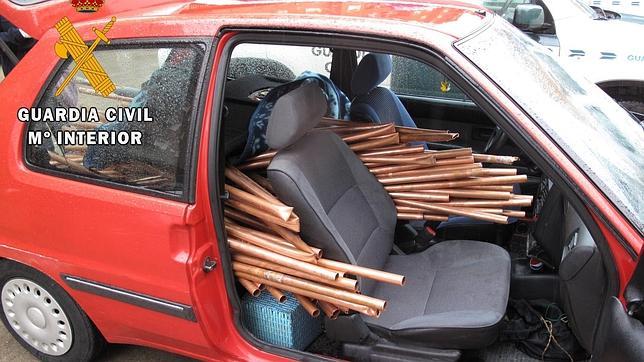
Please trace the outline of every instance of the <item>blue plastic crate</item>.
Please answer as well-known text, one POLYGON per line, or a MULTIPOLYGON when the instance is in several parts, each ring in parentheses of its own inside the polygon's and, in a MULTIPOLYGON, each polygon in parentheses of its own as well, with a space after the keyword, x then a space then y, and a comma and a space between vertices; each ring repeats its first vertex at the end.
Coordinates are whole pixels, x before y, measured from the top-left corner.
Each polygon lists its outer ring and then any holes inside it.
POLYGON ((259 297, 253 297, 247 294, 242 299, 243 322, 247 329, 256 337, 268 343, 288 348, 303 350, 317 338, 322 333, 322 318, 312 318, 298 302, 293 295, 287 293, 287 302, 279 303, 267 292, 263 292, 259 297))

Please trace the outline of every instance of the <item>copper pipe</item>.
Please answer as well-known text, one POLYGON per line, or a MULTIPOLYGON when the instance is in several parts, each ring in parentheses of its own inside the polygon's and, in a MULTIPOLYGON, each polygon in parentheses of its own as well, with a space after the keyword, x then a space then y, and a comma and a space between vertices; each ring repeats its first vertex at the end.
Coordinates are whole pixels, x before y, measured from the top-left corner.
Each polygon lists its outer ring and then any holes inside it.
POLYGON ((371 139, 366 141, 353 144, 349 146, 352 151, 357 152, 369 149, 400 143, 399 136, 396 132, 395 134, 388 135, 383 138, 377 139, 371 139))
POLYGON ((318 266, 320 266, 354 275, 355 275, 383 282, 402 286, 405 282, 405 276, 364 267, 322 258, 318 260, 318 266))
POLYGON ((253 157, 247 159, 246 162, 251 162, 264 160, 271 159, 277 154, 277 151, 275 150, 270 150, 272 151, 267 151, 263 153, 253 157))
POLYGON ((266 289, 278 303, 284 303, 287 299, 287 297, 278 289, 274 287, 268 286, 267 285, 266 289))
POLYGON ((397 219, 400 220, 424 220, 423 214, 421 213, 402 212, 398 212, 397 215, 397 219))
POLYGON ((404 176, 381 177, 377 179, 384 185, 401 184, 409 184, 414 183, 435 181, 450 180, 456 180, 479 176, 486 176, 490 175, 486 169, 468 169, 464 170, 460 170, 448 172, 423 175, 404 176))
POLYGON ((350 313, 350 309, 345 307, 339 306, 335 306, 338 307, 343 314, 347 314, 350 313))
POLYGON ((426 210, 420 208, 416 208, 407 206, 395 205, 396 206, 396 210, 398 213, 407 214, 423 214, 426 210))
POLYGON ((233 260, 246 264, 280 272, 286 274, 327 284, 336 287, 351 291, 358 291, 358 285, 357 280, 340 276, 339 276, 337 280, 332 281, 327 279, 312 275, 309 273, 290 268, 268 261, 240 254, 233 255, 233 260))
POLYGON ((402 192, 393 192, 388 194, 394 199, 414 199, 427 201, 434 202, 449 202, 449 195, 441 195, 426 193, 402 192))
POLYGON ((448 216, 429 214, 425 213, 423 214, 424 220, 431 221, 446 221, 450 218, 446 217, 448 216))
POLYGON ((508 156, 487 155, 485 154, 472 154, 476 162, 480 162, 491 163, 511 165, 518 161, 520 157, 508 156))
POLYGON ((503 200, 510 200, 512 196, 511 192, 489 191, 479 190, 457 189, 440 189, 436 190, 432 190, 431 193, 433 194, 448 195, 451 197, 469 198, 478 199, 483 199, 490 200, 488 199, 503 200))
POLYGON ((474 169, 483 167, 481 163, 472 163, 468 164, 451 165, 439 166, 435 166, 419 168, 406 171, 384 172, 376 173, 377 176, 387 177, 400 176, 424 175, 429 174, 433 174, 451 171, 474 169))
POLYGON ((422 212, 401 212, 399 211, 397 215, 397 219, 402 220, 416 220, 437 221, 447 221, 448 217, 443 215, 439 215, 427 214, 425 210, 420 211, 422 212))
POLYGON ((513 194, 512 197, 514 199, 524 199, 532 201, 533 200, 533 196, 529 195, 513 194))
POLYGON ((475 200, 459 199, 455 199, 443 205, 454 207, 501 207, 518 206, 522 207, 525 206, 529 206, 532 204, 531 200, 525 199, 498 200, 475 200))
POLYGON ((272 160, 273 159, 268 159, 270 160, 264 160, 249 162, 239 165, 238 169, 246 171, 266 169, 270 164, 272 160))
POLYGON ((268 230, 268 232, 264 232, 252 229, 249 228, 247 231, 259 237, 265 238, 272 242, 283 246, 293 250, 299 250, 303 252, 315 255, 316 258, 321 258, 323 253, 322 250, 314 247, 310 247, 311 252, 304 251, 297 248, 291 243, 279 236, 272 234, 273 230, 268 230))
POLYGON ((260 289, 257 287, 258 283, 252 282, 246 279, 240 278, 238 278, 238 280, 243 287, 247 290, 249 294, 255 297, 259 296, 261 293, 260 289))
POLYGON ((519 218, 524 218, 526 215, 525 211, 507 210, 503 210, 502 216, 503 215, 510 217, 519 218))
POLYGON ((269 260, 297 270, 309 273, 312 275, 334 281, 338 279, 339 273, 318 265, 312 264, 287 257, 282 255, 256 246, 251 244, 244 243, 238 240, 229 237, 228 240, 229 245, 233 251, 265 260, 269 260))
POLYGON ((432 190, 437 189, 460 188, 472 186, 487 185, 503 185, 527 182, 527 175, 517 175, 515 176, 506 176, 486 177, 456 181, 443 181, 412 184, 392 185, 384 187, 388 192, 398 191, 432 190))
POLYGON ((281 245, 270 240, 270 236, 259 236, 257 231, 254 232, 238 225, 226 224, 225 227, 227 234, 234 237, 270 251, 298 260, 311 263, 315 263, 316 259, 315 255, 311 253, 307 253, 297 249, 281 245))
POLYGON ((503 224, 508 224, 508 218, 504 216, 479 212, 470 211, 455 207, 445 206, 442 204, 430 204, 425 202, 408 200, 398 200, 399 203, 406 206, 422 208, 435 213, 451 215, 467 216, 472 218, 503 224))
POLYGON ((271 231, 266 225, 262 223, 258 220, 246 214, 236 210, 229 207, 224 207, 224 213, 225 217, 227 217, 231 219, 242 223, 264 232, 271 231))
POLYGON ((354 303, 364 305, 374 309, 383 310, 386 308, 386 301, 360 294, 319 284, 312 281, 257 267, 237 262, 233 262, 233 271, 252 275, 256 277, 290 286, 315 292, 319 294, 326 295, 339 299, 348 301, 354 303))
POLYGON ((361 132, 349 135, 342 137, 343 140, 347 143, 355 143, 359 141, 363 141, 369 139, 373 137, 381 136, 395 133, 395 128, 392 123, 386 125, 382 125, 372 130, 368 130, 361 132))
POLYGON ((408 147, 404 147, 385 150, 374 150, 369 152, 363 153, 358 156, 362 157, 373 157, 392 156, 396 156, 410 154, 421 154, 425 151, 423 146, 410 146, 408 147))
POLYGON ((392 164, 418 164, 428 166, 434 165, 436 161, 432 155, 426 154, 422 154, 418 156, 413 155, 411 156, 358 156, 362 161, 366 163, 373 162, 371 163, 392 164))
POLYGON ((382 166, 370 168, 370 172, 377 175, 382 174, 402 171, 413 170, 424 168, 426 167, 426 166, 414 164, 410 164, 408 165, 382 166))
POLYGON ((274 191, 272 186, 269 180, 266 178, 256 173, 253 173, 248 175, 250 178, 263 188, 269 192, 269 193, 274 194, 274 191))
POLYGON ((365 127, 373 127, 373 123, 370 121, 349 121, 343 120, 327 117, 322 117, 321 122, 320 120, 319 125, 326 126, 335 126, 352 128, 357 129, 361 129, 365 127))
POLYGON ((400 134, 400 143, 423 142, 446 142, 451 141, 459 137, 459 133, 441 133, 419 134, 406 134, 402 133, 404 134, 400 134))
POLYGON ((232 207, 256 217, 257 218, 266 222, 274 223, 283 226, 292 231, 299 232, 300 230, 300 222, 299 217, 293 213, 288 221, 285 221, 278 217, 272 215, 263 211, 241 202, 231 199, 226 201, 226 204, 232 207))
POLYGON ((286 206, 279 199, 263 188, 254 181, 249 177, 238 169, 231 167, 227 167, 225 170, 225 176, 233 182, 239 187, 244 190, 254 195, 262 198, 274 204, 282 205, 286 206))
POLYGON ((474 163, 474 158, 470 156, 461 156, 463 157, 458 157, 446 159, 441 159, 436 161, 436 166, 454 165, 461 164, 469 164, 474 163))
POLYGON ((287 222, 293 213, 293 208, 288 206, 272 203, 261 197, 252 194, 227 184, 224 185, 226 191, 230 194, 230 198, 247 204, 253 207, 278 217, 287 222))
POLYGON ((86 175, 96 176, 96 174, 83 166, 82 164, 71 161, 66 159, 66 158, 51 151, 48 151, 48 156, 49 154, 50 159, 64 165, 68 166, 70 170, 74 171, 74 172, 86 175))
POLYGON ((506 192, 512 192, 514 188, 512 185, 476 185, 474 186, 468 186, 464 189, 477 190, 493 191, 506 192))
POLYGON ((436 150, 424 151, 433 155, 434 155, 436 159, 440 159, 472 156, 472 148, 459 148, 457 149, 444 150, 434 151, 436 150))
POLYGON ((449 133, 449 131, 447 130, 437 130, 433 129, 417 128, 402 126, 396 126, 397 133, 398 132, 402 134, 417 134, 419 133, 424 134, 431 133, 429 134, 442 133, 449 133))
POLYGON ((337 307, 329 303, 323 301, 319 301, 318 304, 322 310, 329 319, 333 320, 337 319, 338 315, 339 315, 340 311, 337 307))
POLYGON ((359 304, 340 299, 327 295, 281 283, 265 279, 246 273, 235 272, 235 276, 246 278, 270 286, 276 287, 282 290, 288 291, 294 294, 320 301, 320 300, 328 302, 335 305, 342 306, 369 316, 376 317, 378 314, 375 309, 359 304))
POLYGON ((275 224, 271 224, 267 224, 269 228, 279 235, 298 249, 308 253, 315 254, 317 258, 321 257, 321 253, 315 253, 312 248, 303 241, 300 236, 285 228, 279 225, 275 224))
POLYGON ((311 300, 306 297, 296 294, 294 294, 294 296, 298 301, 301 306, 313 317, 316 318, 320 315, 320 311, 311 300))

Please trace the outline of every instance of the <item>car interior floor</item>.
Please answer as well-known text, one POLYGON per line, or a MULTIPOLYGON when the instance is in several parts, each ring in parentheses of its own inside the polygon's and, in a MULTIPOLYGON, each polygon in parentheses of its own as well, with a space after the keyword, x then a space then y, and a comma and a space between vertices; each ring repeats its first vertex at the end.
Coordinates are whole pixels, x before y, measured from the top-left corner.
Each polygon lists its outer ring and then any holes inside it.
MULTIPOLYGON (((287 235, 288 221, 279 229, 261 224, 259 214, 245 213, 243 200, 254 201, 238 190, 251 190, 259 184, 269 196, 274 195, 287 207, 293 207, 302 228, 303 251, 322 249, 325 258, 334 259, 339 254, 326 242, 309 238, 311 228, 320 235, 330 224, 345 238, 364 238, 371 251, 346 243, 356 258, 351 262, 407 276, 407 286, 367 286, 365 297, 387 298, 387 308, 377 313, 381 318, 368 317, 366 337, 360 341, 352 340, 338 330, 344 328, 352 334, 353 322, 337 322, 358 315, 341 306, 329 315, 322 301, 316 315, 317 330, 297 330, 295 313, 290 316, 291 339, 305 338, 306 342, 297 346, 275 342, 266 329, 279 323, 265 311, 280 303, 276 284, 268 284, 262 292, 259 279, 245 280, 256 270, 244 264, 252 259, 231 244, 242 323, 253 336, 267 344, 331 357, 353 359, 361 344, 394 345, 411 350, 427 348, 429 355, 437 350, 456 351, 445 358, 478 361, 530 361, 560 359, 584 360, 593 343, 595 320, 605 288, 605 271, 595 243, 581 218, 556 185, 509 139, 486 148, 485 137, 495 138, 500 131, 493 121, 471 101, 445 102, 428 97, 424 103, 417 98, 401 98, 420 130, 430 129, 448 138, 434 137, 405 147, 420 146, 420 153, 471 148, 485 169, 514 170, 525 179, 517 184, 510 183, 498 188, 530 201, 505 204, 457 197, 448 201, 474 212, 495 213, 491 205, 513 205, 494 215, 503 217, 502 222, 431 212, 432 217, 412 217, 415 203, 396 200, 397 220, 391 224, 391 248, 371 263, 366 255, 381 247, 375 234, 387 227, 373 224, 363 231, 363 224, 392 219, 366 207, 360 215, 353 215, 355 205, 366 203, 351 190, 365 188, 362 177, 377 181, 367 170, 371 170, 384 184, 367 192, 365 198, 398 196, 373 169, 381 165, 376 153, 404 147, 398 144, 375 147, 373 156, 351 143, 353 135, 363 141, 373 138, 361 138, 365 130, 381 130, 387 122, 366 122, 360 119, 342 120, 325 103, 318 112, 315 87, 325 89, 316 82, 303 82, 284 90, 300 80, 286 65, 274 60, 240 56, 233 53, 222 109, 220 184, 226 183, 225 223, 228 236, 253 244, 252 227, 269 239, 287 235), (476 297, 475 290, 486 286, 476 284, 490 279, 490 290, 505 277, 482 279, 482 275, 504 269, 494 253, 508 256, 508 285, 498 293, 508 293, 491 337, 484 332, 467 337, 476 342, 451 343, 449 332, 406 334, 400 330, 433 328, 429 320, 442 317, 422 308, 450 311, 445 305, 462 303, 454 297, 428 294, 448 292, 451 283, 460 283, 475 294, 462 294, 461 299, 476 297), (395 294, 420 285, 413 278, 414 269, 427 270, 434 280, 425 291, 410 292, 400 299, 395 294), (305 193, 312 187, 311 193, 321 205, 304 211, 298 192, 305 193), (405 298, 426 298, 426 305, 415 311, 405 310, 405 298), (362 164, 338 167, 347 151, 352 161, 358 153, 362 164), (342 171, 359 174, 357 186, 346 185, 342 171), (338 152, 326 147, 341 138, 353 149, 341 145, 338 152), (268 100, 273 113, 269 118, 260 118, 268 100), (572 309, 575 300, 586 300, 583 310, 572 309), (320 228, 310 219, 331 219, 320 228), (243 187, 243 177, 253 180, 255 186, 243 187), (409 257, 407 265, 394 265, 394 261, 409 257), (317 121, 308 129, 301 125, 316 117, 317 121), (415 314, 424 315, 424 320, 405 319, 415 314), (351 133, 341 122, 360 130, 351 133), (320 153, 339 158, 329 161, 320 153), (336 135, 321 135, 329 130, 336 131, 336 135), (344 190, 331 189, 341 183, 344 190), (336 211, 347 203, 346 211, 336 211), (402 316, 396 320, 388 314, 402 316), (554 333, 543 332, 553 327, 554 333)), ((473 309, 446 313, 447 322, 460 326, 487 322, 473 309)), ((353 74, 379 74, 379 60, 364 56, 353 74), (371 72, 361 73, 362 62, 374 61, 371 72)), ((373 92, 383 79, 357 81, 353 78, 353 91, 373 92)), ((480 298, 494 304, 499 296, 479 291, 480 298)), ((393 70, 412 67, 403 60, 394 58, 393 70)), ((396 129, 398 137, 415 132, 407 125, 396 129)), ((282 290, 285 299, 292 299, 297 292, 282 290)), ((278 313, 294 313, 283 304, 278 313)), ((352 108, 361 102, 354 92, 352 108)), ((383 132, 374 138, 381 140, 389 134, 383 132)), ((414 193, 413 186, 400 193, 414 193)), ((288 273, 288 267, 272 271, 288 273)), ((347 271, 345 280, 356 275, 347 271)), ((495 190, 481 186, 477 191, 495 190)), ((394 156, 403 159, 404 152, 394 156)))

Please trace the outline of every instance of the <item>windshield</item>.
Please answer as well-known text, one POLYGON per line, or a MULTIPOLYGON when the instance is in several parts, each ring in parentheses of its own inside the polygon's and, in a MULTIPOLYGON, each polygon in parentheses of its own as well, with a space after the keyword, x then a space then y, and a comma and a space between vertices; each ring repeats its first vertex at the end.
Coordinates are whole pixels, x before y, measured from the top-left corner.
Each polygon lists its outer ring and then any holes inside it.
POLYGON ((596 12, 588 5, 581 0, 544 0, 544 2, 548 7, 553 15, 555 19, 559 19, 571 17, 576 17, 580 16, 592 18, 596 18, 598 16, 596 12))
POLYGON ((644 148, 644 131, 630 115, 596 86, 583 78, 563 68, 552 56, 550 51, 530 39, 497 16, 491 27, 457 44, 459 49, 504 89, 554 139, 637 228, 642 232, 644 215, 644 163, 641 152, 644 148))

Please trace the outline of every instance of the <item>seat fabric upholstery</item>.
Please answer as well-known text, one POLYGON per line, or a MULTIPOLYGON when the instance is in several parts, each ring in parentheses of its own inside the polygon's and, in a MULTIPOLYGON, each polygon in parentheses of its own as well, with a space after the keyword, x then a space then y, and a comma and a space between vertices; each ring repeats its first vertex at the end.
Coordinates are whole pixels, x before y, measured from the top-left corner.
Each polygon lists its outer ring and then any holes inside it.
MULTIPOLYGON (((358 279, 362 292, 388 301, 388 306, 379 319, 366 319, 375 331, 406 342, 416 342, 441 348, 474 348, 486 346, 497 337, 497 325, 503 315, 507 304, 510 281, 510 258, 506 251, 495 245, 472 241, 452 241, 441 243, 419 254, 399 256, 390 255, 397 219, 395 205, 383 187, 345 143, 335 133, 319 130, 306 133, 290 133, 287 139, 267 140, 271 145, 280 142, 285 146, 279 150, 268 167, 268 177, 278 197, 287 204, 293 206, 301 221, 301 234, 310 244, 323 249, 328 258, 377 269, 403 274, 407 277, 407 284, 401 287, 378 283, 366 278, 358 279)), ((309 89, 298 89, 283 101, 292 103, 289 107, 275 106, 268 128, 293 125, 293 120, 288 117, 318 114, 318 110, 302 112, 291 107, 310 107, 324 102, 312 102, 313 97, 309 89)), ((310 119, 302 122, 313 124, 310 119)))
POLYGON ((391 73, 392 69, 392 59, 391 55, 375 53, 366 54, 356 69, 352 77, 352 90, 355 96, 350 111, 350 119, 358 121, 369 121, 375 123, 386 123, 393 122, 398 125, 416 128, 416 125, 402 103, 392 91, 386 88, 378 87, 391 73))
POLYGON ((405 275, 407 280, 404 288, 379 282, 373 296, 389 301, 387 309, 379 318, 370 318, 366 321, 394 339, 411 340, 435 347, 478 348, 492 343, 496 337, 496 327, 504 316, 509 293, 511 263, 508 253, 502 248, 492 244, 473 241, 454 240, 444 242, 434 246, 421 253, 409 255, 391 255, 385 266, 386 271, 405 275))

